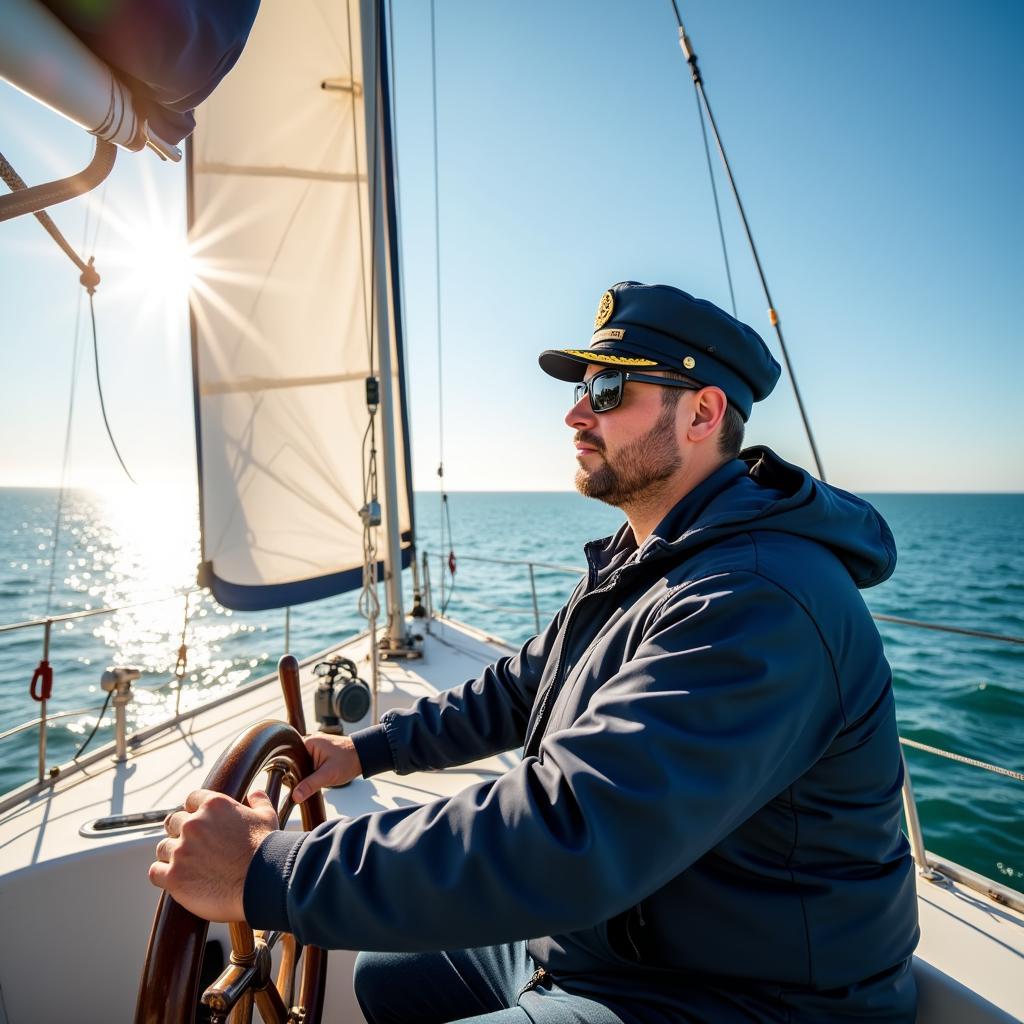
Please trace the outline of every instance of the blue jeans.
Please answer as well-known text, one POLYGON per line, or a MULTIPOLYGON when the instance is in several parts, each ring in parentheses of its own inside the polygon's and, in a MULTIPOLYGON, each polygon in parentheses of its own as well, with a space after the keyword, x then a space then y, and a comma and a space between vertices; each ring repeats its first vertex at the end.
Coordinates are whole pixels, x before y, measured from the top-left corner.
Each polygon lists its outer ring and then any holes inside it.
POLYGON ((527 953, 525 941, 503 945, 445 952, 407 953, 360 953, 356 961, 354 980, 356 996, 368 1024, 593 1024, 623 1024, 623 1019, 607 1006, 590 998, 566 992, 553 983, 521 994, 537 967, 527 953))

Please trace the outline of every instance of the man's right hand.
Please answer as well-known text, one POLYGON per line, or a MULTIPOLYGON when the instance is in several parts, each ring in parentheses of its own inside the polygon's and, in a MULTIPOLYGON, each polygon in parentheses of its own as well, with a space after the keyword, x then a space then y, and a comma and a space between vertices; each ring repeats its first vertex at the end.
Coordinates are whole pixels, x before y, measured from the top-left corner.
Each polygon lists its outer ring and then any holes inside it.
POLYGON ((362 774, 362 767, 354 745, 349 736, 317 733, 304 739, 305 745, 313 760, 315 771, 294 788, 292 796, 296 803, 300 803, 326 786, 338 786, 346 784, 362 774))

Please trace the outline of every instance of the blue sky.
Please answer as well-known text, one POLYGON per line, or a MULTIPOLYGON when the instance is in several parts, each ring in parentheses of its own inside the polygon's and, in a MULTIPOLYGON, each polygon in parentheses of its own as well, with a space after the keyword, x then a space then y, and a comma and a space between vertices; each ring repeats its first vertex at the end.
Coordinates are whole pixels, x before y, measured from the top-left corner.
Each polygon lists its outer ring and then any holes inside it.
MULTIPOLYGON (((701 0, 680 5, 740 187, 830 481, 855 490, 1022 490, 1024 331, 1021 326, 1024 142, 1018 51, 1024 8, 1013 2, 863 2, 701 0)), ((692 84, 678 45, 670 0, 520 0, 516 4, 437 0, 440 242, 446 480, 451 489, 570 489, 575 463, 563 417, 570 388, 541 375, 535 356, 544 347, 585 344, 600 293, 616 280, 664 281, 729 304, 692 84)), ((190 392, 184 302, 152 279, 158 259, 131 226, 158 222, 170 238, 184 220, 181 171, 149 156, 122 156, 106 190, 96 252, 104 283, 97 298, 107 408, 127 462, 145 483, 192 484, 190 392)), ((78 291, 77 274, 33 221, 0 224, 0 293, 4 339, 0 361, 0 484, 53 483, 59 481, 78 291)), ((436 486, 438 419, 429 7, 426 0, 392 0, 415 483, 420 490, 436 486)), ((89 139, 7 87, 0 87, 1 149, 29 181, 65 173, 88 160, 89 139)), ((119 481, 99 417, 88 359, 79 376, 70 478, 97 485, 119 481)), ((748 441, 768 443, 794 462, 810 461, 786 379, 750 420, 748 441)), ((774 342, 733 206, 719 180, 740 316, 774 342)), ((56 219, 76 245, 84 238, 86 203, 59 208, 56 219)))

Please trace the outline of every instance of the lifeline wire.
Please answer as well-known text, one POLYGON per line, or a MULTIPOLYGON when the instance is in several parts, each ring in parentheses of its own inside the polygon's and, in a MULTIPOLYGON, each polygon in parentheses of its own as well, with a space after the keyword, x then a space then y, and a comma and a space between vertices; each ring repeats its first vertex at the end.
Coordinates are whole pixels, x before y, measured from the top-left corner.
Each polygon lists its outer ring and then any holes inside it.
POLYGON ((979 760, 902 737, 900 737, 900 743, 905 746, 933 754, 960 763, 979 768, 1020 781, 1024 781, 1024 773, 1019 772, 979 760))
POLYGON ((792 385, 798 408, 816 467, 819 478, 825 482, 825 474, 802 398, 783 337, 779 315, 773 304, 767 282, 740 196, 706 93, 696 54, 693 50, 686 32, 675 0, 670 0, 678 25, 679 45, 690 68, 694 86, 715 138, 716 143, 748 242, 768 307, 769 319, 777 337, 784 363, 792 385))

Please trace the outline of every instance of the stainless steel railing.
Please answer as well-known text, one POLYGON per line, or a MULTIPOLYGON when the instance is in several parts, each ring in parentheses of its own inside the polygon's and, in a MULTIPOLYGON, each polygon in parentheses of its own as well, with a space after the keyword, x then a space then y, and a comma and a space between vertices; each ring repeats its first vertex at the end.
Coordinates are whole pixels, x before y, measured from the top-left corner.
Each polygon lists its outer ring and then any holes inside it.
MULTIPOLYGON (((168 595, 131 603, 76 611, 0 625, 0 635, 34 629, 42 629, 41 664, 49 664, 53 627, 62 624, 163 603, 179 598, 184 599, 185 623, 189 622, 189 603, 193 595, 205 593, 200 587, 175 592, 168 595)), ((0 733, 0 743, 33 728, 38 728, 38 781, 42 781, 54 773, 54 769, 48 770, 46 765, 48 723, 59 719, 94 713, 104 714, 107 704, 52 713, 48 710, 49 698, 45 696, 39 701, 40 715, 0 733)), ((168 680, 155 686, 135 687, 150 693, 157 693, 175 686, 175 706, 172 719, 179 715, 182 683, 184 669, 179 650, 178 667, 168 680)), ((285 650, 289 648, 291 628, 291 607, 284 609, 285 650)), ((116 739, 122 748, 126 739, 122 726, 116 739)), ((123 716, 118 720, 123 723, 123 716)))

